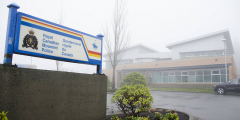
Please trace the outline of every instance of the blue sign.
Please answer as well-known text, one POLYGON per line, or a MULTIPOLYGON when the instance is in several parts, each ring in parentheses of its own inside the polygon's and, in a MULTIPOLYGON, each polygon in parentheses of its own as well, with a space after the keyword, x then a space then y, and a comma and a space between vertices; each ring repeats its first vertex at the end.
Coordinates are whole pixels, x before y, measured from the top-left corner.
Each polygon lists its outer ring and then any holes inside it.
POLYGON ((15 4, 11 4, 8 6, 10 10, 9 13, 9 21, 8 28, 14 28, 16 29, 7 30, 7 37, 6 41, 4 63, 7 64, 11 64, 12 55, 13 53, 26 55, 39 57, 51 59, 71 62, 82 63, 88 64, 97 65, 97 73, 101 73, 102 65, 102 41, 103 35, 99 35, 95 36, 91 35, 60 25, 23 13, 16 11, 20 7, 15 4), (15 23, 11 23, 14 19, 15 23), (8 33, 12 35, 9 37, 8 33))

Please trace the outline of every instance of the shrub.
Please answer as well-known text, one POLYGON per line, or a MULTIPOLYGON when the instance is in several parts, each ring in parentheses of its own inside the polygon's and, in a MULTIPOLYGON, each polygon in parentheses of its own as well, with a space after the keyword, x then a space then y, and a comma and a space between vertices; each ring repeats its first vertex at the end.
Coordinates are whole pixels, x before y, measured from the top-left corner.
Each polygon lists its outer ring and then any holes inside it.
POLYGON ((177 114, 178 113, 173 113, 169 112, 168 114, 167 112, 163 120, 179 120, 179 118, 177 114))
POLYGON ((161 114, 162 113, 156 112, 155 113, 153 120, 162 120, 163 118, 161 114))
POLYGON ((150 120, 148 118, 150 117, 140 117, 128 116, 130 117, 126 117, 125 120, 150 120))
POLYGON ((125 76, 124 75, 123 82, 122 81, 121 86, 126 85, 133 85, 140 84, 146 87, 147 86, 147 82, 144 75, 143 75, 138 72, 134 71, 135 72, 132 72, 128 74, 125 76))
POLYGON ((123 120, 120 118, 117 117, 119 116, 114 115, 113 114, 111 120, 123 120))
POLYGON ((143 112, 147 110, 147 109, 152 107, 153 99, 152 95, 150 93, 148 88, 143 86, 144 85, 138 85, 130 86, 124 85, 123 87, 115 92, 111 100, 111 103, 116 103, 116 104, 121 111, 127 116, 131 114, 131 115, 136 116, 141 112, 143 112))
POLYGON ((0 112, 0 120, 8 120, 7 116, 5 115, 9 112, 4 113, 4 110, 1 114, 0 112))

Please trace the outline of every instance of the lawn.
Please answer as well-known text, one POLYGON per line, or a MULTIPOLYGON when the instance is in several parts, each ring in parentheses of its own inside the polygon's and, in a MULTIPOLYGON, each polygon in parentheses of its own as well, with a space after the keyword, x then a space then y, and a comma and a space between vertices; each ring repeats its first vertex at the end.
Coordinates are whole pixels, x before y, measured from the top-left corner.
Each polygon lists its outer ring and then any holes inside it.
POLYGON ((187 88, 149 88, 149 90, 154 90, 169 91, 181 91, 196 92, 202 92, 213 93, 215 92, 211 89, 201 89, 187 88))

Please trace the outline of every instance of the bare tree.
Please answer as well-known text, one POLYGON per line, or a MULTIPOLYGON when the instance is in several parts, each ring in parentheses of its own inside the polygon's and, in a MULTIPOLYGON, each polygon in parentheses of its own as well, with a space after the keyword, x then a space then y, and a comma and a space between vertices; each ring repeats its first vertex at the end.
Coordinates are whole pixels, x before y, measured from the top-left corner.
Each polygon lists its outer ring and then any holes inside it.
POLYGON ((119 62, 122 58, 125 53, 125 51, 128 47, 130 38, 130 36, 127 32, 127 26, 125 22, 126 14, 125 4, 126 4, 124 0, 116 0, 113 15, 113 22, 110 27, 112 29, 109 29, 108 25, 104 31, 105 49, 106 49, 109 60, 113 69, 112 88, 115 89, 115 73, 116 67, 119 62))
POLYGON ((56 59, 56 70, 59 71, 61 70, 62 66, 62 62, 61 61, 57 61, 56 59))
MULTIPOLYGON (((63 25, 63 11, 61 6, 61 10, 59 19, 58 24, 63 25)), ((61 68, 63 63, 60 61, 56 60, 56 67, 57 71, 60 71, 61 68)))

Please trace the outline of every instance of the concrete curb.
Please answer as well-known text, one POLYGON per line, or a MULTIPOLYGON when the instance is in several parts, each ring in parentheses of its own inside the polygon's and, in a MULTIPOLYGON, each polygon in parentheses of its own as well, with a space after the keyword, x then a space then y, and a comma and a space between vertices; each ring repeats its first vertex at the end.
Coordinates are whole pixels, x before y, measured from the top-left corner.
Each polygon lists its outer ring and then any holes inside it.
POLYGON ((216 93, 214 92, 199 92, 187 91, 174 91, 162 90, 149 90, 152 91, 157 91, 170 92, 180 92, 193 93, 216 93))
POLYGON ((190 114, 184 112, 178 111, 179 112, 186 114, 189 116, 189 120, 194 120, 194 117, 190 114))
MULTIPOLYGON (((189 116, 189 120, 194 120, 194 118, 191 114, 184 112, 176 110, 173 110, 177 112, 183 113, 189 116)), ((169 110, 164 108, 159 108, 160 109, 162 109, 169 110)), ((111 114, 114 115, 119 115, 117 114, 111 114)), ((171 110, 172 110, 172 109, 171 108, 171 110)), ((122 113, 121 112, 121 114, 122 114, 122 113)), ((106 116, 107 116, 107 115, 106 114, 106 116)), ((111 116, 111 115, 110 114, 110 116, 111 116)))

